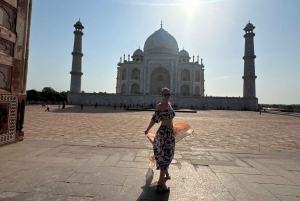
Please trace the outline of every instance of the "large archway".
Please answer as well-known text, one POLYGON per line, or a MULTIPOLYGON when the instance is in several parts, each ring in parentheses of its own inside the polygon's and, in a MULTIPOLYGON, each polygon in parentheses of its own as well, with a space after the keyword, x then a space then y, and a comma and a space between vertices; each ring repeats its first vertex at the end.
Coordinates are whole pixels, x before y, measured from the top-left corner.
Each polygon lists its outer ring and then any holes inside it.
POLYGON ((135 67, 132 71, 131 79, 135 80, 139 80, 140 78, 140 70, 136 68, 135 67))
POLYGON ((190 74, 189 70, 185 69, 181 71, 181 81, 190 81, 190 74))
POLYGON ((200 72, 197 70, 195 73, 195 82, 200 82, 200 72))
POLYGON ((124 69, 122 71, 122 80, 126 80, 127 78, 127 71, 128 70, 124 69))
POLYGON ((186 85, 182 85, 181 88, 181 95, 185 96, 189 96, 190 95, 189 90, 189 86, 185 84, 186 85))
POLYGON ((170 75, 169 71, 164 68, 160 67, 154 69, 151 74, 150 87, 150 94, 159 94, 161 93, 161 89, 164 87, 170 88, 170 75))
POLYGON ((126 94, 126 84, 123 83, 122 85, 121 92, 122 94, 126 94))
POLYGON ((133 83, 135 84, 132 84, 131 89, 131 94, 138 94, 140 91, 140 87, 137 83, 133 83))
POLYGON ((195 86, 195 95, 199 96, 200 94, 200 87, 199 86, 195 86))

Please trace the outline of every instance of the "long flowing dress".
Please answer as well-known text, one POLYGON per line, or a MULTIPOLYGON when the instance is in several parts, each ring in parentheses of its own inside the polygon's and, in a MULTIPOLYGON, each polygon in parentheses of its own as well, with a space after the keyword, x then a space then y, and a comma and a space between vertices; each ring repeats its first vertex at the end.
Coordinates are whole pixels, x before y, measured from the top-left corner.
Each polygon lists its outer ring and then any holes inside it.
MULTIPOLYGON (((157 131, 156 134, 150 133, 147 134, 148 139, 153 145, 154 156, 150 156, 149 159, 151 163, 148 168, 152 168, 156 165, 158 170, 167 170, 174 156, 175 147, 175 143, 188 136, 192 134, 194 131, 188 124, 184 123, 178 123, 170 126, 161 125, 157 131)), ((161 120, 174 118, 176 113, 172 110, 156 110, 152 118, 155 123, 159 123, 161 120)))
MULTIPOLYGON (((161 125, 156 133, 153 143, 153 147, 154 155, 156 162, 157 170, 168 170, 170 164, 174 156, 175 146, 175 139, 173 126, 171 126, 161 125)), ((175 117, 175 113, 174 111, 170 109, 171 110, 156 110, 152 118, 153 122, 158 123, 163 120, 167 119, 171 119, 175 117)))

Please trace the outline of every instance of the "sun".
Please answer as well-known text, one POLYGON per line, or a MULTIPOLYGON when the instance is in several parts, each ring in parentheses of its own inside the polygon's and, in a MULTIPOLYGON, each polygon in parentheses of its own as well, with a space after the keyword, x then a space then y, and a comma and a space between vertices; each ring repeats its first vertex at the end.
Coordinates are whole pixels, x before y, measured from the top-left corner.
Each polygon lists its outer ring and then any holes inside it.
POLYGON ((200 2, 200 0, 184 0, 184 4, 183 4, 186 11, 190 14, 191 14, 195 11, 198 6, 200 2))

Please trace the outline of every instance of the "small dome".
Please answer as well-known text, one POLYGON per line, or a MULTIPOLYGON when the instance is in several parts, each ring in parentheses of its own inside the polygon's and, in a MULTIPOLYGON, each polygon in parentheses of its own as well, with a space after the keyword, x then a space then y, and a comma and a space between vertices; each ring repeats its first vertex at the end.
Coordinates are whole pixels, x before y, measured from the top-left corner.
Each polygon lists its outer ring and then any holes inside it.
POLYGON ((181 50, 178 54, 179 57, 189 57, 189 53, 187 51, 183 49, 184 50, 181 50))
POLYGON ((245 27, 243 30, 247 33, 253 33, 253 31, 255 28, 256 27, 252 25, 254 24, 250 23, 250 20, 249 22, 245 27))
POLYGON ((141 49, 137 49, 133 54, 133 56, 143 56, 144 54, 144 53, 141 49))
POLYGON ((145 42, 144 47, 144 49, 145 53, 156 54, 166 53, 167 54, 177 54, 178 52, 178 45, 176 39, 166 31, 162 28, 160 28, 160 29, 156 31, 151 35, 149 36, 145 42))
POLYGON ((243 30, 245 31, 250 30, 256 29, 255 28, 255 26, 251 23, 249 22, 245 27, 243 30))
POLYGON ((83 24, 79 21, 77 21, 75 25, 83 26, 81 25, 83 24))
POLYGON ((84 27, 80 21, 81 20, 77 21, 74 25, 75 28, 78 29, 76 28, 83 29, 84 29, 84 27))
POLYGON ((249 22, 246 26, 247 27, 253 27, 253 24, 249 22))

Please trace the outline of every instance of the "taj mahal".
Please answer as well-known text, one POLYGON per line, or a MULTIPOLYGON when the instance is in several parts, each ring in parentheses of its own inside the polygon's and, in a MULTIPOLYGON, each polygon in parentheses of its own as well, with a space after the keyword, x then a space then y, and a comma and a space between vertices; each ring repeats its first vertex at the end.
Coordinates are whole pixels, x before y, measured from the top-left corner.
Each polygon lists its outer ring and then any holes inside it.
POLYGON ((161 98, 161 90, 164 86, 170 89, 172 96, 171 102, 180 108, 209 109, 256 110, 258 109, 258 101, 255 90, 255 82, 256 76, 255 74, 254 35, 253 31, 255 27, 249 22, 244 29, 245 33, 244 72, 243 81, 244 79, 244 89, 242 97, 217 97, 205 96, 204 73, 204 66, 202 58, 199 61, 199 56, 194 56, 190 57, 189 52, 183 49, 179 51, 178 44, 176 40, 168 31, 164 30, 162 22, 159 29, 149 36, 145 41, 143 51, 139 48, 135 51, 132 56, 128 55, 127 60, 125 54, 120 59, 117 65, 117 75, 116 94, 96 93, 82 93, 81 88, 82 64, 81 60, 83 55, 82 48, 83 24, 79 21, 74 25, 75 29, 74 34, 75 35, 73 53, 72 51, 73 59, 72 63, 70 91, 68 93, 68 100, 69 104, 102 105, 137 104, 147 106, 150 104, 157 104, 161 98))
POLYGON ((179 51, 178 45, 176 40, 173 36, 163 29, 162 24, 161 23, 161 28, 148 37, 144 45, 144 53, 141 49, 137 49, 133 54, 132 61, 129 61, 130 57, 126 62, 124 54, 123 63, 120 57, 117 79, 116 94, 136 94, 157 95, 161 94, 161 89, 165 87, 169 88, 174 95, 191 96, 204 96, 204 66, 201 61, 199 65, 199 56, 197 57, 197 61, 191 58, 186 50, 179 51))

